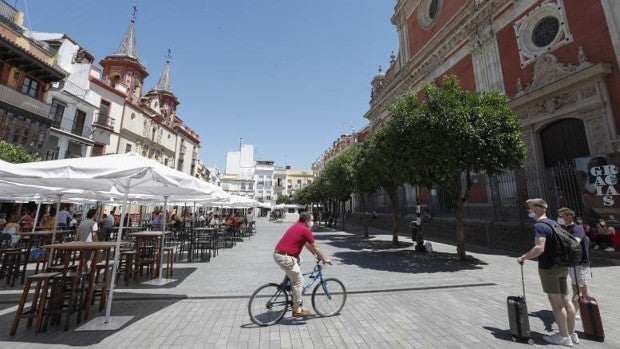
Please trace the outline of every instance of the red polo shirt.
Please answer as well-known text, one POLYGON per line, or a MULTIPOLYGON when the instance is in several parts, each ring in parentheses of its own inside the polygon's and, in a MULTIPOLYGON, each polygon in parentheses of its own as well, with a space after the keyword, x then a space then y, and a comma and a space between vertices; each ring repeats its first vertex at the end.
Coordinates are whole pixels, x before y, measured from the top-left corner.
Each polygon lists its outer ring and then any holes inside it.
POLYGON ((314 238, 312 233, 305 223, 301 222, 297 222, 290 227, 284 234, 275 247, 275 251, 282 252, 297 258, 301 252, 306 243, 310 244, 314 243, 314 238))

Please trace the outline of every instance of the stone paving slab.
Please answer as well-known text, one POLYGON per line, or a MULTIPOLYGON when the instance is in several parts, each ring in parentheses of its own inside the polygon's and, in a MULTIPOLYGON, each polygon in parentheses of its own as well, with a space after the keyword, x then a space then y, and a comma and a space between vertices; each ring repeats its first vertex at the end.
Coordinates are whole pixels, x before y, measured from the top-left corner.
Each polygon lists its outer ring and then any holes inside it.
MULTIPOLYGON (((37 334, 21 323, 16 336, 8 336, 8 330, 14 315, 13 307, 4 306, 12 295, 6 289, 0 292, 0 348, 61 348, 72 347, 115 348, 459 348, 516 348, 529 346, 511 341, 507 326, 506 296, 521 294, 520 271, 514 257, 500 251, 489 251, 470 254, 487 264, 471 265, 453 259, 454 246, 433 242, 435 252, 431 254, 418 254, 412 251, 411 240, 403 237, 402 241, 410 244, 396 249, 390 247, 391 236, 385 232, 374 230, 374 237, 367 241, 345 232, 317 232, 316 236, 325 252, 333 257, 336 263, 326 268, 326 275, 340 278, 351 292, 341 314, 330 318, 310 317, 301 321, 287 316, 277 325, 260 328, 251 323, 247 314, 248 296, 262 283, 281 280, 282 276, 271 258, 273 247, 287 225, 258 220, 258 234, 230 249, 225 249, 208 263, 175 263, 175 277, 180 281, 168 287, 120 286, 112 308, 112 315, 135 315, 135 319, 120 330, 112 332, 65 332, 53 326, 45 333, 37 334)), ((617 267, 594 267, 594 278, 589 280, 592 290, 601 303, 607 337, 605 343, 582 340, 582 348, 620 348, 619 321, 620 304, 616 301, 620 283, 617 267)), ((540 287, 535 263, 525 263, 526 288, 531 325, 537 348, 544 345, 541 336, 554 328, 549 304, 540 287)), ((310 267, 312 262, 307 252, 305 266, 310 267)))

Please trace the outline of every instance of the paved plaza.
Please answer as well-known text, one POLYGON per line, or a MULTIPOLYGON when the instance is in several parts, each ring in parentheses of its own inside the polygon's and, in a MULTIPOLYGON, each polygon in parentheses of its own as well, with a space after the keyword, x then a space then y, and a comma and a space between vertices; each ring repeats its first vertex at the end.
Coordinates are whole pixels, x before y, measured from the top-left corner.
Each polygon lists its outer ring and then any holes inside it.
MULTIPOLYGON (((175 263, 174 282, 165 286, 127 285, 121 281, 115 295, 112 316, 133 315, 134 319, 118 331, 75 331, 75 324, 65 333, 60 326, 49 327, 48 332, 37 334, 22 321, 15 336, 8 335, 20 289, 3 287, 0 292, 0 348, 61 348, 81 346, 99 348, 454 348, 526 348, 530 345, 511 342, 507 321, 506 296, 521 294, 520 273, 515 254, 479 248, 469 254, 480 260, 479 264, 462 263, 454 258, 455 246, 433 241, 433 254, 414 253, 410 238, 401 235, 402 248, 393 248, 389 232, 371 229, 372 239, 362 239, 359 232, 325 231, 315 233, 322 249, 334 259, 334 265, 325 268, 325 274, 343 280, 349 292, 347 302, 340 315, 328 318, 312 316, 305 319, 293 319, 289 313, 278 325, 259 328, 251 322, 247 313, 248 296, 262 283, 282 280, 282 274, 272 260, 273 247, 288 224, 258 219, 257 234, 229 249, 220 250, 220 254, 207 263, 175 263)), ((604 344, 582 339, 581 348, 620 348, 620 301, 620 275, 617 267, 595 266, 589 283, 595 296, 599 299, 607 337, 604 344)), ((535 347, 547 346, 540 336, 556 328, 547 299, 540 286, 535 262, 527 262, 525 266, 526 290, 535 347)), ((313 262, 307 250, 302 256, 307 260, 301 265, 310 268, 313 262)), ((578 322, 578 333, 583 330, 578 322)))

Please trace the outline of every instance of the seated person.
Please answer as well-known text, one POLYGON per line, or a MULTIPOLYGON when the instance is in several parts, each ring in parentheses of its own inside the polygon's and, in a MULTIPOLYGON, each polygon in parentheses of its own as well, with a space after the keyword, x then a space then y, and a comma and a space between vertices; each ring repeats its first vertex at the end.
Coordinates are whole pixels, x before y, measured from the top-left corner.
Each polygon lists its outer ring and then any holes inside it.
POLYGON ((153 213, 153 217, 154 217, 151 222, 151 226, 153 230, 162 230, 163 218, 163 212, 159 212, 157 211, 153 213))
POLYGON ((16 215, 12 215, 9 219, 9 221, 5 226, 3 233, 8 234, 11 236, 11 246, 15 246, 17 244, 21 237, 18 233, 20 230, 19 217, 16 215))
POLYGON ((610 252, 615 250, 612 241, 611 236, 615 234, 615 227, 608 225, 605 219, 601 218, 597 224, 597 228, 596 243, 594 249, 603 249, 610 252))

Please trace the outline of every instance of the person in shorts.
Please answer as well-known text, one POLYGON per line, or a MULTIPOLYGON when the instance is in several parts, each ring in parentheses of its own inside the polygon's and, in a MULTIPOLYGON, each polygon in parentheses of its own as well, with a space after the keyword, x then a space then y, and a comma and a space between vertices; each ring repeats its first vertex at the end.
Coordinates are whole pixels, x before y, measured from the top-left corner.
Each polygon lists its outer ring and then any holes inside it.
POLYGON ((542 338, 549 343, 571 347, 579 342, 579 338, 575 330, 575 308, 568 294, 567 280, 568 268, 556 265, 554 256, 555 246, 554 231, 552 227, 553 221, 546 216, 547 204, 543 199, 535 198, 526 201, 528 216, 537 221, 534 225, 534 245, 528 252, 517 258, 517 262, 522 265, 526 260, 538 257, 538 269, 543 291, 547 294, 559 332, 552 335, 546 335, 542 338))
POLYGON ((572 301, 575 307, 576 313, 576 319, 580 318, 578 301, 579 295, 591 297, 586 281, 587 276, 589 273, 590 260, 589 256, 590 240, 581 225, 577 224, 575 220, 575 212, 569 208, 564 207, 557 210, 558 223, 566 227, 567 231, 579 240, 582 250, 581 263, 574 268, 569 268, 569 274, 571 281, 573 292, 572 301))

